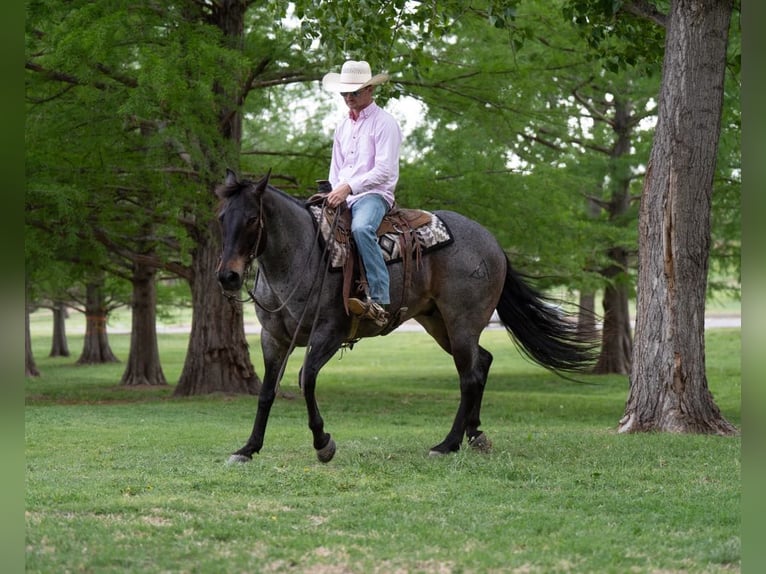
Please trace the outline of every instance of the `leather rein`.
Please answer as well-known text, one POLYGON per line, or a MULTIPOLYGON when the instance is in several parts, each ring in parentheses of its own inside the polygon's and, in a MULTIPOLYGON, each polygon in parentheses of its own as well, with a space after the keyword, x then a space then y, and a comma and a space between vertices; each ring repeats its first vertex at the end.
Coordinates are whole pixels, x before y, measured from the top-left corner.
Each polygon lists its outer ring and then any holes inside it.
MULTIPOLYGON (((301 282, 297 282, 285 300, 280 303, 278 307, 271 309, 266 307, 256 299, 255 293, 260 277, 260 270, 258 266, 254 275, 253 286, 246 290, 248 297, 242 298, 221 288, 223 294, 230 302, 245 303, 252 302, 267 313, 275 313, 284 309, 297 292, 301 282)), ((249 253, 245 267, 243 285, 248 275, 252 274, 253 263, 257 256, 263 235, 264 225, 262 204, 263 199, 261 196, 257 222, 258 230, 257 237, 249 253)), ((319 247, 319 239, 321 231, 320 227, 316 225, 314 240, 312 244, 312 249, 308 252, 304 266, 308 264, 315 247, 319 247)), ((338 222, 339 210, 336 210, 331 225, 331 232, 335 230, 338 222)), ((316 275, 309 294, 313 292, 317 279, 316 275)), ((325 269, 325 276, 329 268, 328 264, 325 269)), ((321 205, 326 209, 325 200, 321 205)), ((326 245, 325 252, 330 248, 326 245)), ((218 261, 222 261, 221 255, 218 261)))
MULTIPOLYGON (((328 252, 323 272, 317 271, 306 299, 306 304, 303 309, 292 337, 289 348, 278 374, 277 381, 281 380, 287 365, 288 360, 297 345, 297 339, 315 289, 319 283, 319 293, 321 293, 330 268, 331 260, 328 252)), ((247 303, 251 301, 267 313, 276 313, 285 308, 297 291, 300 281, 296 281, 295 285, 285 300, 280 303, 275 309, 269 309, 256 299, 255 292, 260 276, 260 267, 255 272, 253 287, 247 290, 248 298, 242 299, 222 289, 224 296, 231 302, 247 303)), ((264 229, 262 198, 259 207, 257 238, 248 256, 248 260, 245 267, 244 276, 250 274, 253 263, 257 256, 264 229)), ((314 240, 305 260, 304 268, 307 266, 315 248, 319 246, 320 226, 316 225, 316 230, 314 240)), ((321 307, 317 303, 310 332, 313 333, 318 321, 321 307)), ((335 211, 331 227, 333 233, 337 225, 340 209, 335 211)), ((298 384, 303 390, 303 369, 301 369, 301 379, 298 384)), ((310 348, 307 345, 304 357, 304 365, 310 348)), ((326 210, 326 202, 323 200, 322 207, 326 210)), ((326 253, 329 248, 329 244, 325 248, 326 253)))

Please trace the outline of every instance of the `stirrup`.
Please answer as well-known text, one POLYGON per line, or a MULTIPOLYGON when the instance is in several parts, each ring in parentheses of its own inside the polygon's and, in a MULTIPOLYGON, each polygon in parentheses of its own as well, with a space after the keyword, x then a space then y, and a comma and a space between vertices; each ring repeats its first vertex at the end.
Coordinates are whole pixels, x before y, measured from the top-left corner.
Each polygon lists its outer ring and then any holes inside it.
POLYGON ((370 299, 363 301, 356 298, 348 298, 348 305, 349 309, 353 314, 362 318, 369 319, 375 322, 379 326, 385 326, 389 319, 389 313, 378 303, 370 299))

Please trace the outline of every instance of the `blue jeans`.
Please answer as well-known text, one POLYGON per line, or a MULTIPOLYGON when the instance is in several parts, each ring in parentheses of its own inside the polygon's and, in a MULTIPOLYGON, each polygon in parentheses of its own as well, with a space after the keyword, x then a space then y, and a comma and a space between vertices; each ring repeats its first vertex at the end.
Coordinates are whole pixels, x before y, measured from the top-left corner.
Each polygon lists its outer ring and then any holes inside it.
POLYGON ((378 245, 376 231, 389 208, 387 202, 380 196, 376 194, 370 194, 355 201, 351 207, 352 222, 351 229, 361 259, 363 263, 369 288, 369 295, 372 300, 384 305, 390 303, 389 284, 389 276, 381 249, 378 245))

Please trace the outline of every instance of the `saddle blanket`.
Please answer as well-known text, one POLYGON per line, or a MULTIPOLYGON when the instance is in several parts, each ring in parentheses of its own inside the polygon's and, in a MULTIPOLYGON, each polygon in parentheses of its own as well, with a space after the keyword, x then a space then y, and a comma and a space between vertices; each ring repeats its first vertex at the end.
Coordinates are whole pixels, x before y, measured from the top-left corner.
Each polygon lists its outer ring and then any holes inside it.
MULTIPOLYGON (((420 253, 425 253, 451 244, 454 240, 451 232, 445 223, 435 214, 428 212, 422 212, 430 216, 428 223, 406 230, 399 229, 381 234, 379 228, 378 241, 387 265, 403 260, 401 236, 408 230, 412 238, 411 245, 413 252, 420 250, 420 253)), ((351 250, 351 245, 348 238, 344 241, 338 241, 337 236, 333 232, 331 222, 325 214, 321 205, 309 205, 310 211, 320 229, 321 238, 329 253, 331 269, 336 270, 343 268, 351 250)))

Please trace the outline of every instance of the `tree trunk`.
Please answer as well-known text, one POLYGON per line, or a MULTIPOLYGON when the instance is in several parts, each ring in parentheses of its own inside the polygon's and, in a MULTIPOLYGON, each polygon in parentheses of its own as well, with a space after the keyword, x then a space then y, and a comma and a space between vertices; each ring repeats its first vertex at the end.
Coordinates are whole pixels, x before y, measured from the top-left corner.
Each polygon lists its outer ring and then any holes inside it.
POLYGON ((135 262, 133 269, 132 283, 133 287, 131 343, 125 371, 120 384, 129 386, 138 385, 167 385, 161 364, 156 329, 156 309, 157 299, 155 278, 157 269, 135 262))
POLYGON ((70 355, 66 333, 66 319, 68 314, 66 305, 62 302, 54 302, 52 309, 53 321, 52 346, 49 357, 69 357, 70 355))
POLYGON ((595 309, 595 293, 591 291, 585 292, 581 291, 578 304, 579 310, 577 324, 578 334, 584 339, 597 332, 595 309))
POLYGON ((636 332, 629 394, 624 415, 619 424, 620 432, 660 431, 721 434, 733 434, 738 430, 723 418, 708 388, 705 369, 704 320, 710 234, 710 214, 712 187, 719 139, 727 40, 732 8, 730 0, 672 0, 668 23, 658 121, 644 185, 639 221, 639 267, 636 332))
POLYGON ((86 285, 86 304, 85 308, 86 322, 86 328, 82 353, 76 363, 80 365, 85 364, 98 364, 114 362, 119 362, 113 353, 109 345, 106 327, 107 319, 107 313, 101 284, 90 282, 86 285))
MULTIPOLYGON (((259 394, 261 383, 253 368, 244 331, 242 305, 225 299, 216 279, 216 272, 220 251, 218 222, 215 218, 211 191, 210 218, 197 226, 194 250, 192 254, 192 277, 190 281, 193 305, 193 317, 188 350, 183 370, 174 394, 180 396, 203 394, 217 392, 259 394)), ((248 3, 239 1, 213 3, 209 22, 218 27, 229 42, 242 46, 244 31, 244 17, 248 3)), ((219 130, 223 139, 233 144, 231 149, 239 149, 242 134, 241 93, 225 93, 223 87, 215 85, 214 89, 221 102, 219 130)))
POLYGON ((28 302, 25 305, 25 377, 37 377, 41 375, 36 365, 32 349, 30 327, 30 308, 28 302))
POLYGON ((626 281, 622 280, 627 268, 627 256, 622 248, 613 248, 609 250, 610 259, 616 264, 602 273, 611 280, 606 284, 603 301, 603 320, 601 352, 593 373, 602 374, 629 374, 631 365, 630 361, 633 343, 630 322, 628 288, 626 281))
POLYGON ((205 234, 208 239, 199 238, 192 255, 193 275, 191 282, 193 314, 189 344, 183 370, 174 394, 179 397, 217 392, 259 394, 261 385, 250 360, 248 343, 245 336, 242 307, 240 303, 230 301, 224 297, 216 279, 216 270, 220 251, 212 237, 218 233, 217 220, 210 220, 210 233, 205 234))
MULTIPOLYGON (((601 273, 606 279, 603 302, 603 321, 601 353, 593 372, 599 374, 618 374, 627 375, 630 371, 633 344, 628 303, 629 295, 627 274, 628 270, 628 254, 623 246, 613 246, 608 251, 609 264, 601 273)), ((625 226, 628 220, 627 215, 630 205, 630 186, 631 176, 625 157, 631 153, 631 136, 634 124, 631 114, 631 104, 624 98, 616 94, 614 101, 613 130, 617 138, 610 152, 609 175, 612 190, 607 207, 610 222, 615 226, 625 226)))

